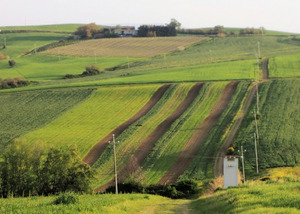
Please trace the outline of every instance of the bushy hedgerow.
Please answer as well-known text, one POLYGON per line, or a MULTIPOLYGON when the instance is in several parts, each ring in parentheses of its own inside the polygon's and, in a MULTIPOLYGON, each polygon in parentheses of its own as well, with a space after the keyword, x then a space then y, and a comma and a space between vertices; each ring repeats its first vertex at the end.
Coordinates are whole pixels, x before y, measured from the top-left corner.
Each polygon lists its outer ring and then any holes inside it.
POLYGON ((2 80, 0 77, 0 89, 5 89, 21 87, 29 85, 30 83, 29 81, 20 79, 21 78, 18 77, 14 78, 9 78, 2 80))

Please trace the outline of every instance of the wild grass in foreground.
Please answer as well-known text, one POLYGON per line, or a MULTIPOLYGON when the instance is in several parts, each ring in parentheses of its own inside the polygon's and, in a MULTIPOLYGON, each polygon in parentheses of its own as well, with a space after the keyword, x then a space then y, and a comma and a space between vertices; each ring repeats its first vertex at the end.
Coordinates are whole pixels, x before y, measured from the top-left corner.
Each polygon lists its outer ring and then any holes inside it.
POLYGON ((72 195, 75 199, 76 203, 66 203, 54 204, 58 197, 59 196, 39 197, 17 198, 0 199, 0 212, 3 214, 8 214, 12 213, 17 214, 33 214, 42 213, 46 214, 63 213, 77 213, 102 214, 109 213, 107 214, 146 213, 176 213, 182 209, 187 209, 186 205, 187 201, 181 200, 174 200, 159 196, 140 194, 125 194, 115 195, 111 194, 97 195, 72 195))

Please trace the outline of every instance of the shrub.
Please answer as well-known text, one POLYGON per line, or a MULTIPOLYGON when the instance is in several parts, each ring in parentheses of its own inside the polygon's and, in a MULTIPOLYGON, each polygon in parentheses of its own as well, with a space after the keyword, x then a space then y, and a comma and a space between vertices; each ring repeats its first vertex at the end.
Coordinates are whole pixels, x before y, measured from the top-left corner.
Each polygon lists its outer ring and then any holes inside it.
POLYGON ((1 53, 0 54, 0 60, 3 59, 7 58, 1 53))
POLYGON ((53 203, 57 205, 60 204, 74 204, 78 202, 78 200, 79 200, 77 195, 73 193, 69 192, 70 193, 63 193, 58 196, 54 201, 53 203))
POLYGON ((8 62, 11 67, 14 67, 16 63, 14 60, 9 60, 8 62))

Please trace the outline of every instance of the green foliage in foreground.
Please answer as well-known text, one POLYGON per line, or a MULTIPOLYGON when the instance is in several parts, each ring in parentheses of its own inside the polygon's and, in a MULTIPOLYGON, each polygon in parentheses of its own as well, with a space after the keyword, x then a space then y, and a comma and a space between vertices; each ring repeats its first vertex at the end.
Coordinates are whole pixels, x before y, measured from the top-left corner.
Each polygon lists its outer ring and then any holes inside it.
MULTIPOLYGON (((264 168, 284 166, 292 166, 299 165, 300 159, 300 128, 299 124, 300 116, 299 106, 300 98, 300 80, 276 80, 263 83, 259 88, 260 104, 260 119, 258 120, 259 136, 258 148, 259 164, 259 168, 264 168)), ((247 114, 244 119, 240 128, 234 140, 234 146, 239 148, 242 144, 247 151, 245 155, 246 174, 254 171, 255 167, 255 157, 253 136, 255 132, 254 110, 256 107, 256 99, 254 98, 247 114)))
POLYGON ((276 77, 274 78, 281 77, 300 77, 300 56, 299 54, 297 55, 290 55, 273 57, 269 59, 269 77, 276 77))
POLYGON ((51 148, 46 153, 41 145, 36 144, 29 147, 23 142, 16 141, 6 149, 3 155, 3 160, 0 164, 0 197, 20 196, 41 195, 55 194, 61 192, 69 191, 80 192, 92 192, 91 184, 94 174, 90 166, 86 164, 82 163, 81 159, 78 155, 78 151, 75 147, 61 148, 51 148))
POLYGON ((235 213, 259 213, 263 214, 268 213, 300 213, 300 191, 299 178, 291 181, 283 179, 266 182, 266 183, 257 181, 255 182, 252 181, 248 182, 244 185, 234 188, 229 188, 226 190, 221 190, 210 196, 204 197, 194 201, 189 205, 194 211, 191 213, 224 213, 228 214, 235 213))
POLYGON ((52 90, 30 91, 18 93, 1 93, 0 96, 0 136, 0 149, 1 151, 9 142, 18 137, 43 126, 56 118, 69 109, 81 102, 85 99, 90 96, 94 89, 87 88, 89 89, 74 89, 52 90))

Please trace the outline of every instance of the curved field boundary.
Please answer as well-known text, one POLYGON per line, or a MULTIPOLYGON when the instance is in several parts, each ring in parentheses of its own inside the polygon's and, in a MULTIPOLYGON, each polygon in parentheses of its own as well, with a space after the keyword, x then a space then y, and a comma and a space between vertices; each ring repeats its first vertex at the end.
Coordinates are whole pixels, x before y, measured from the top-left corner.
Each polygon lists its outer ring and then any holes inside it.
POLYGON ((262 75, 263 79, 268 79, 269 78, 269 74, 268 67, 269 59, 267 58, 268 59, 264 59, 262 63, 262 75))
MULTIPOLYGON (((160 124, 159 124, 151 134, 144 139, 138 148, 132 156, 125 167, 121 171, 119 174, 119 180, 124 180, 127 175, 134 172, 141 166, 144 159, 148 156, 158 139, 163 136, 166 131, 170 128, 174 121, 178 119, 188 108, 192 103, 197 96, 198 96, 199 92, 203 85, 203 83, 196 83, 190 90, 185 98, 172 114, 160 124)), ((114 178, 104 185, 96 189, 96 191, 103 191, 109 186, 113 185, 114 178)))
POLYGON ((248 94, 243 104, 242 103, 243 106, 238 118, 237 118, 224 141, 217 154, 217 158, 218 157, 215 161, 214 170, 214 176, 217 177, 223 174, 223 157, 226 155, 227 149, 232 143, 235 136, 249 108, 254 97, 256 92, 256 88, 254 84, 248 93, 248 94))
POLYGON ((141 109, 132 117, 119 126, 110 133, 99 142, 95 145, 93 147, 83 159, 83 163, 84 162, 90 165, 93 165, 97 160, 103 152, 108 145, 107 143, 108 141, 112 141, 112 134, 115 134, 116 139, 126 128, 127 128, 143 116, 148 113, 151 109, 161 98, 166 91, 170 86, 172 84, 165 84, 159 88, 153 95, 149 101, 144 105, 142 109, 141 109))
POLYGON ((215 125, 218 121, 219 118, 227 106, 230 100, 236 89, 238 82, 231 82, 227 84, 218 102, 217 102, 209 116, 208 116, 189 140, 182 152, 174 164, 159 181, 160 184, 174 183, 177 179, 186 169, 191 162, 192 162, 193 158, 198 152, 201 146, 207 137, 210 131, 215 125))

